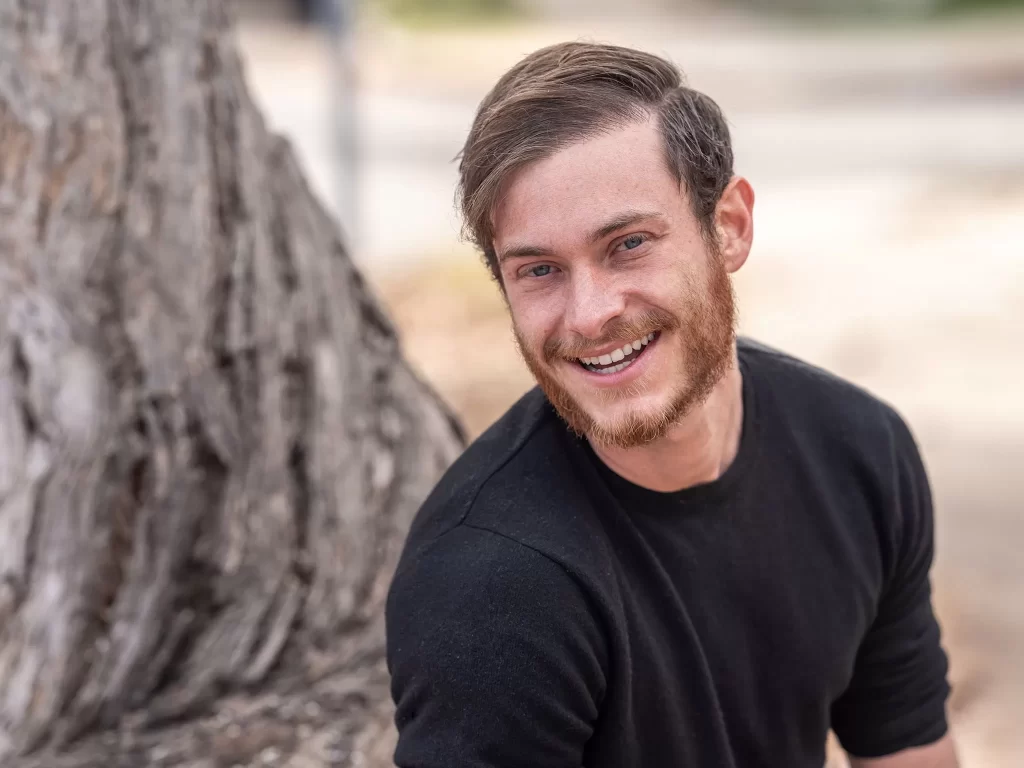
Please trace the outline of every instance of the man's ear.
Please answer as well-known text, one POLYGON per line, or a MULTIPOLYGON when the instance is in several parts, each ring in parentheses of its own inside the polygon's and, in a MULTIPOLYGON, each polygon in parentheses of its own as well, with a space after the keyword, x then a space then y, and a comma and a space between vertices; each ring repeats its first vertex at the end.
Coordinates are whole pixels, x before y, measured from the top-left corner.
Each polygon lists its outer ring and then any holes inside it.
POLYGON ((725 189, 716 207, 715 220, 715 230, 723 263, 729 273, 736 272, 746 261, 752 244, 753 234, 753 222, 754 190, 744 177, 734 176, 725 189))

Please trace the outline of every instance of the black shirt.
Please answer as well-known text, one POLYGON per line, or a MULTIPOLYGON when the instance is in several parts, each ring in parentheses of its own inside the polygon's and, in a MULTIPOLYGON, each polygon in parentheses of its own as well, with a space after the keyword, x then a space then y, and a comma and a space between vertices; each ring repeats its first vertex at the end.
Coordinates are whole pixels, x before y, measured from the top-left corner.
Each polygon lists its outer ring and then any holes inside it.
POLYGON ((896 412, 853 385, 780 353, 741 339, 744 418, 738 455, 719 480, 673 493, 654 492, 626 481, 602 464, 585 441, 571 434, 538 389, 531 391, 468 449, 443 478, 413 523, 387 604, 388 657, 399 737, 395 760, 401 768, 464 766, 503 768, 638 767, 821 768, 829 726, 852 755, 874 757, 933 742, 946 733, 947 664, 931 605, 928 574, 933 554, 933 521, 928 481, 912 436, 896 412))

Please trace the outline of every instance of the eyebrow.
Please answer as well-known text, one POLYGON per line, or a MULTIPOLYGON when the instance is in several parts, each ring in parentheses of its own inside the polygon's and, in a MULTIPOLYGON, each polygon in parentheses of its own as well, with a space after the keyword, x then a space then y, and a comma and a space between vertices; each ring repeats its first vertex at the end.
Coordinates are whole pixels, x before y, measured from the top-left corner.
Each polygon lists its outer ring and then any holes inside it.
POLYGON ((525 245, 520 246, 513 246, 503 250, 499 253, 498 258, 499 263, 515 258, 551 256, 551 250, 539 246, 525 245))
MULTIPOLYGON (((661 214, 655 211, 627 210, 617 215, 593 231, 587 239, 588 243, 593 244, 626 227, 648 219, 662 219, 661 214)), ((499 263, 515 258, 551 256, 552 252, 548 249, 540 246, 530 245, 518 245, 503 249, 498 255, 499 263)))
POLYGON ((660 219, 661 215, 657 212, 653 211, 633 210, 628 210, 619 214, 600 227, 593 231, 588 240, 591 245, 599 241, 621 229, 647 219, 660 219))

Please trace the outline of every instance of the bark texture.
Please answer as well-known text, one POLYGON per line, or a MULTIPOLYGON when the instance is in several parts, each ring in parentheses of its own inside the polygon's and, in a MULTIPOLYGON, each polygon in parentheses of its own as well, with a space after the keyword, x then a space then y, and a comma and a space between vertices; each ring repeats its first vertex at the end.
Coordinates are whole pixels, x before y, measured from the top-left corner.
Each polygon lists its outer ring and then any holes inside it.
POLYGON ((247 93, 224 2, 220 0, 0 0, 0 764, 7 766, 365 766, 389 763, 391 744, 381 605, 407 526, 419 502, 462 445, 461 432, 449 413, 403 362, 394 330, 352 266, 334 223, 310 193, 287 143, 269 133, 247 93))

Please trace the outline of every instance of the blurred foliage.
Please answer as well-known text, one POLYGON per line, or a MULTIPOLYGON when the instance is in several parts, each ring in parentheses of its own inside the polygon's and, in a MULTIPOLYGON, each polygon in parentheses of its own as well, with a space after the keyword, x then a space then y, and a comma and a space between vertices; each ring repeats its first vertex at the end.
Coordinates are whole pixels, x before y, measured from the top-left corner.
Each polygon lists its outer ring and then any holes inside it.
MULTIPOLYGON (((918 19, 950 14, 959 14, 996 9, 1024 9, 1024 0, 717 0, 722 6, 735 5, 769 13, 778 13, 817 17, 859 18, 864 20, 890 18, 918 19)), ((534 0, 370 0, 381 10, 397 21, 416 25, 477 23, 520 19, 539 12, 544 15, 545 3, 534 0)), ((595 6, 607 9, 617 6, 629 14, 631 4, 625 0, 595 0, 595 6)), ((663 0, 662 6, 668 11, 678 3, 681 11, 689 7, 689 0, 663 0)), ((304 0, 315 3, 319 0, 304 0)))
POLYGON ((523 3, 518 0, 376 0, 377 5, 394 19, 404 22, 416 24, 426 24, 441 22, 445 24, 514 19, 527 15, 523 3))
POLYGON ((958 13, 997 8, 1012 8, 1024 10, 1024 0, 938 0, 936 9, 940 12, 951 13, 958 13))
POLYGON ((809 17, 821 19, 854 20, 864 21, 901 19, 912 20, 924 19, 947 15, 1006 9, 1024 9, 1024 0, 725 0, 730 4, 765 13, 809 17))

